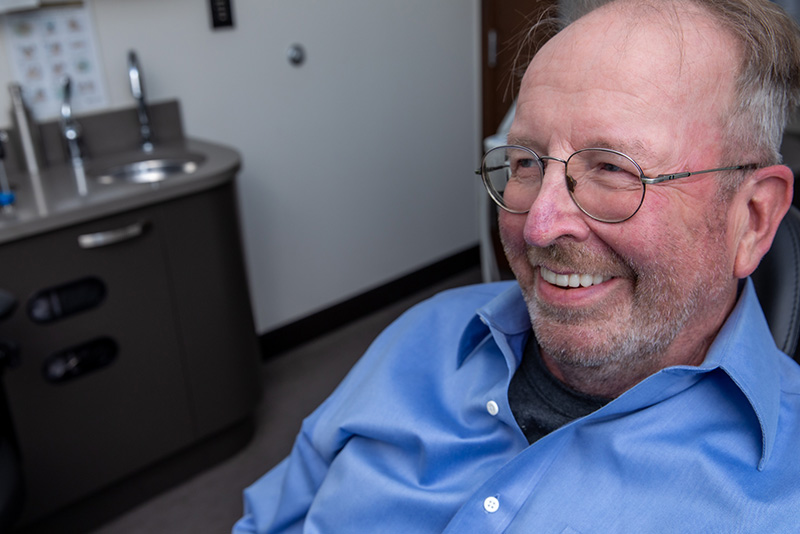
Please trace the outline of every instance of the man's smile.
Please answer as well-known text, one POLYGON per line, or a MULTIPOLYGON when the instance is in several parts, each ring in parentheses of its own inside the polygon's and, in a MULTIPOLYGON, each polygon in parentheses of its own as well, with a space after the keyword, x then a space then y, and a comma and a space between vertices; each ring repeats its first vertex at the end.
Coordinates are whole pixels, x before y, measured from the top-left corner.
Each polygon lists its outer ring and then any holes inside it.
POLYGON ((580 274, 576 273, 566 274, 558 274, 550 270, 543 266, 540 266, 540 272, 542 279, 551 284, 560 287, 568 288, 589 287, 593 285, 597 285, 609 280, 611 277, 598 274, 580 274))

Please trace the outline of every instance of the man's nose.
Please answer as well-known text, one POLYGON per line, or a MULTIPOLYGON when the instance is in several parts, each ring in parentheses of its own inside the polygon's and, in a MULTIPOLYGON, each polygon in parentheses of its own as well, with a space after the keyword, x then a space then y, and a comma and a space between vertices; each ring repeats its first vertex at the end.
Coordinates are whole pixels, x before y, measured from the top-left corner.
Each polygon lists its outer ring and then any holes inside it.
POLYGON ((578 241, 582 241, 588 237, 590 230, 586 223, 586 217, 573 201, 568 189, 564 162, 560 160, 548 160, 540 191, 529 210, 524 228, 524 236, 527 244, 539 247, 545 247, 564 237, 570 237, 578 241))

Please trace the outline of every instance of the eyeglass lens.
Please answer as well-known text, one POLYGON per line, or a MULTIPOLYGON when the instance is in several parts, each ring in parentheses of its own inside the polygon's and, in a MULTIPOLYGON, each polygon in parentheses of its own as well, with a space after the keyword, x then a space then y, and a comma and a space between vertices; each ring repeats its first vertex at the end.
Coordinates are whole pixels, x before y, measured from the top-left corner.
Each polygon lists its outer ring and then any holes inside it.
MULTIPOLYGON (((603 149, 586 149, 575 152, 566 163, 567 187, 573 200, 580 209, 592 218, 607 222, 618 222, 628 219, 637 211, 643 200, 644 189, 639 168, 630 158, 617 152, 603 149)), ((561 163, 547 158, 543 160, 526 147, 502 146, 491 150, 485 155, 482 167, 483 180, 489 193, 500 206, 512 212, 526 213, 539 195, 545 166, 561 163)))

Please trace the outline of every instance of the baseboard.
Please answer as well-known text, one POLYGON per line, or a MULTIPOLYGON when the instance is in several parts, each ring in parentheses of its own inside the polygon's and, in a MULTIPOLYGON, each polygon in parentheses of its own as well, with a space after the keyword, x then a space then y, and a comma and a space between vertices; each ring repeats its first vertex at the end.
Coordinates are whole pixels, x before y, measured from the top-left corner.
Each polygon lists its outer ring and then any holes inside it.
POLYGON ((279 328, 260 335, 260 344, 263 357, 267 359, 281 354, 299 345, 332 331, 406 297, 410 294, 419 291, 470 268, 479 266, 480 260, 479 247, 476 245, 388 283, 279 328))

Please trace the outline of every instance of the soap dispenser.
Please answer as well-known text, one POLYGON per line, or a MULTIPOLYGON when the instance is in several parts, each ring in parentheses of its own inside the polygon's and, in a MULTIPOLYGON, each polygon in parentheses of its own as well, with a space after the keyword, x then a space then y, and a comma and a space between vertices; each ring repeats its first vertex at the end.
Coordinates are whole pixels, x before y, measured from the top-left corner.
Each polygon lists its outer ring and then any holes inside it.
POLYGON ((5 151, 5 143, 7 140, 7 134, 4 131, 0 137, 0 210, 5 214, 14 213, 15 195, 10 186, 6 170, 5 151))

